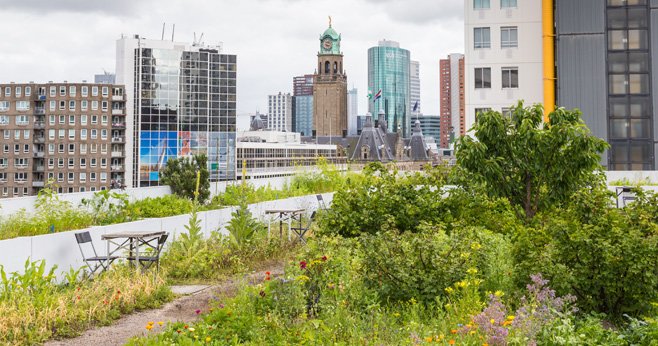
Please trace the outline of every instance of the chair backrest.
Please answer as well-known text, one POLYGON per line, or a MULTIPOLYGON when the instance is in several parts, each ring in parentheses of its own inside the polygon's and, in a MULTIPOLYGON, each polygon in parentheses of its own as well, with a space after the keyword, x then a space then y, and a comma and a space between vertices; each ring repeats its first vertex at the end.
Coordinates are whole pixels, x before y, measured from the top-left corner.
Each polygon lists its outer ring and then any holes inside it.
POLYGON ((89 232, 87 231, 83 232, 75 233, 75 235, 76 241, 79 247, 79 249, 83 258, 83 260, 87 260, 85 259, 92 256, 86 256, 83 250, 82 244, 87 244, 87 243, 91 246, 93 254, 93 256, 97 257, 97 253, 93 244, 92 239, 89 232))
POLYGON ((316 197, 319 203, 320 202, 324 202, 323 197, 321 194, 317 194, 316 197))
POLYGON ((165 233, 158 239, 157 252, 160 253, 164 246, 168 238, 169 234, 170 233, 165 233))
POLYGON ((311 227, 313 222, 314 222, 316 215, 316 211, 313 211, 310 217, 307 225, 307 229, 311 229, 309 228, 311 227))

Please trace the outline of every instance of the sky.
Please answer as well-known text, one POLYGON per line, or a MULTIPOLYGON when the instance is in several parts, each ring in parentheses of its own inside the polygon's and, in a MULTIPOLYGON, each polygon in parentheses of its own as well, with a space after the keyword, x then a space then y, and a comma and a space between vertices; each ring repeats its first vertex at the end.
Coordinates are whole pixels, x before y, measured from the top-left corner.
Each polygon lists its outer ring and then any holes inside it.
POLYGON ((451 53, 460 53, 464 50, 463 1, 454 0, 152 0, 0 0, 3 15, 0 45, 0 82, 93 81, 93 74, 115 71, 115 41, 123 35, 137 34, 150 39, 161 39, 163 23, 166 23, 165 39, 171 39, 171 25, 175 24, 175 41, 191 42, 202 33, 205 44, 222 44, 225 53, 238 55, 238 87, 237 110, 240 115, 257 111, 266 112, 267 95, 292 91, 292 76, 314 73, 317 62, 317 53, 320 47, 319 35, 328 27, 328 16, 332 17, 333 28, 342 35, 341 48, 344 54, 344 66, 348 76, 348 88, 358 88, 359 114, 367 112, 367 50, 383 39, 398 41, 401 47, 411 51, 411 58, 420 62, 422 114, 439 115, 439 60, 451 53))

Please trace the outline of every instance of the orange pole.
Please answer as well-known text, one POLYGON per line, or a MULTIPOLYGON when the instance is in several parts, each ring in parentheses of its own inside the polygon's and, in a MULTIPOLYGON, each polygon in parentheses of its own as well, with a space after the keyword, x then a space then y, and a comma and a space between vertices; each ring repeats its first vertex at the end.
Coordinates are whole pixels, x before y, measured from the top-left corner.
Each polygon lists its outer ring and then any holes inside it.
POLYGON ((544 121, 548 123, 548 115, 555 110, 555 57, 554 46, 555 42, 554 25, 554 0, 542 0, 542 28, 543 50, 543 78, 544 100, 544 121))

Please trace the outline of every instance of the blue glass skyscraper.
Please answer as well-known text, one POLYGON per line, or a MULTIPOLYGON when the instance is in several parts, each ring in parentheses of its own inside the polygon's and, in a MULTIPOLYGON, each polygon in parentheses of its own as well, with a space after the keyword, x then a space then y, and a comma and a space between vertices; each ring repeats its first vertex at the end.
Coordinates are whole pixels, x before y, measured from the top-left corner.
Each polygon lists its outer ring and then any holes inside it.
POLYGON ((401 127, 404 137, 409 137, 411 130, 410 116, 411 112, 410 97, 410 52, 399 47, 399 43, 392 41, 384 40, 379 42, 378 46, 370 48, 368 52, 368 87, 373 96, 370 100, 368 109, 371 114, 376 115, 383 109, 390 132, 396 132, 398 127, 401 127), (375 95, 381 90, 381 97, 375 100, 375 95))

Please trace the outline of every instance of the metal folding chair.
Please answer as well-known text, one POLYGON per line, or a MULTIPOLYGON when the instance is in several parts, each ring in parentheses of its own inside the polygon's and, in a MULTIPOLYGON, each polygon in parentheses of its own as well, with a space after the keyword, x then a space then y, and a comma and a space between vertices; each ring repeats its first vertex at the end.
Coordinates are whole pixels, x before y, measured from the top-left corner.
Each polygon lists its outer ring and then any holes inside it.
POLYGON ((327 206, 324 200, 322 195, 321 194, 317 194, 316 197, 318 202, 319 208, 320 209, 327 209, 327 206))
MULTIPOLYGON (((144 256, 140 255, 138 265, 141 264, 144 269, 149 269, 155 262, 156 266, 156 272, 159 271, 159 260, 160 254, 168 238, 169 234, 165 233, 159 237, 144 242, 140 245, 145 245, 150 253, 145 253, 144 256)), ((136 256, 129 256, 128 259, 134 261, 137 259, 136 256)))
POLYGON ((101 272, 107 270, 113 261, 119 257, 117 256, 99 256, 96 251, 91 238, 90 234, 87 230, 86 232, 75 233, 76 241, 80 250, 83 260, 89 269, 89 273, 88 278, 94 275, 96 271, 102 268, 101 272), (89 256, 85 255, 85 251, 83 249, 83 244, 89 244, 92 250, 93 256, 89 256))
POLYGON ((300 223, 299 227, 292 227, 290 228, 293 233, 296 234, 300 241, 304 244, 306 244, 306 241, 304 237, 305 235, 311 227, 316 215, 316 211, 313 211, 307 223, 306 227, 302 227, 302 223, 300 218, 300 223))

